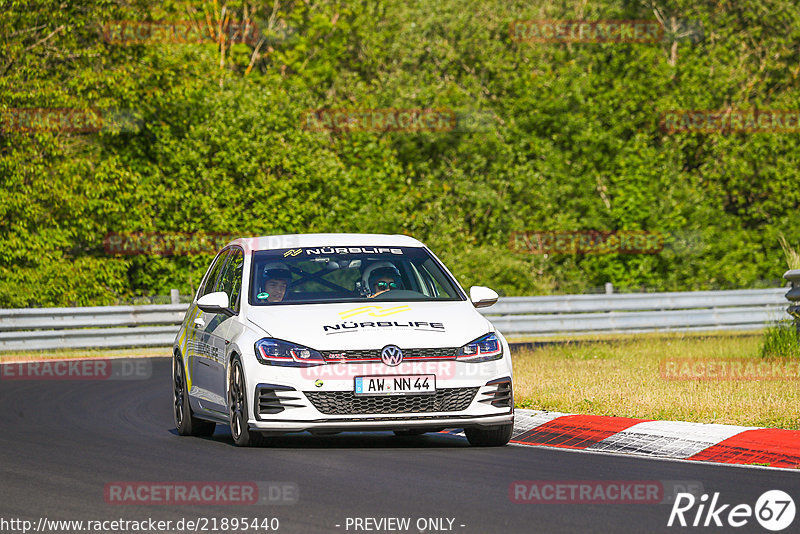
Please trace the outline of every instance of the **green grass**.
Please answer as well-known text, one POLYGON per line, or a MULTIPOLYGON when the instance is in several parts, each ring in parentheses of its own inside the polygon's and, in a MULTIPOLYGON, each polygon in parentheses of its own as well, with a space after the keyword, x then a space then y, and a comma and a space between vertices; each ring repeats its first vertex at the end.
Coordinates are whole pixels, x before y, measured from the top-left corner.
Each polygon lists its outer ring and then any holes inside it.
POLYGON ((760 352, 761 356, 765 358, 800 358, 800 336, 797 329, 793 323, 787 321, 769 328, 765 331, 760 352))
POLYGON ((518 407, 563 412, 653 419, 800 429, 800 379, 719 381, 715 380, 665 380, 661 375, 660 362, 672 358, 691 358, 695 360, 724 360, 738 358, 752 359, 754 363, 762 362, 761 353, 764 335, 733 336, 661 335, 591 343, 580 342, 522 351, 513 354, 516 403, 518 407))
POLYGON ((792 247, 788 242, 782 232, 779 236, 779 242, 784 253, 788 268, 792 270, 796 269, 800 269, 800 246, 796 247, 792 247))

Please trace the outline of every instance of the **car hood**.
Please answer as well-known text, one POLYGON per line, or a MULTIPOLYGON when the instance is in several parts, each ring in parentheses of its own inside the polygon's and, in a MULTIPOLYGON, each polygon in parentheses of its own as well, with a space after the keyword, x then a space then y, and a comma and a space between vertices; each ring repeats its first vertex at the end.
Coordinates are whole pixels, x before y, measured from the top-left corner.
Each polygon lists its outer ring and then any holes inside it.
POLYGON ((272 337, 304 345, 317 350, 377 349, 392 344, 402 347, 425 348, 461 346, 492 330, 492 324, 476 311, 469 301, 444 302, 413 302, 383 302, 379 304, 355 303, 343 303, 249 307, 248 319, 254 324, 264 330, 272 337))

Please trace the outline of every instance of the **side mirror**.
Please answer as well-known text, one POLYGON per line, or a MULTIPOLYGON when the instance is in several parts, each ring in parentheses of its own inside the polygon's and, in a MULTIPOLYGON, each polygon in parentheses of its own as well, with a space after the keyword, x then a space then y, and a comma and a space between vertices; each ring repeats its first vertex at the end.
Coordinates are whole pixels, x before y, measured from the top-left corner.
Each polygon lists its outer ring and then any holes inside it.
POLYGON ((480 308, 489 307, 496 303, 499 297, 495 291, 487 287, 479 286, 472 286, 470 289, 470 299, 475 308, 480 308))
POLYGON ((233 311, 229 308, 229 296, 224 292, 219 291, 207 294, 201 297, 197 301, 197 305, 203 312, 210 313, 222 313, 230 316, 234 315, 233 311))

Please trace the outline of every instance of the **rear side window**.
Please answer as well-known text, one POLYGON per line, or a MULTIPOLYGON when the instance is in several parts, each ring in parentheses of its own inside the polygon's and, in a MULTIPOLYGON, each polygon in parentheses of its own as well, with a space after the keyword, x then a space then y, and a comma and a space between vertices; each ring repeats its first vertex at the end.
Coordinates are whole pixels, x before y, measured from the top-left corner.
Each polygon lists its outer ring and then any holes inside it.
POLYGON ((233 248, 228 256, 228 259, 218 281, 216 291, 223 291, 228 294, 231 309, 238 314, 240 305, 240 296, 242 284, 243 265, 244 261, 243 252, 237 248, 233 248))
POLYGON ((198 298, 215 291, 216 284, 221 270, 225 263, 225 261, 231 251, 227 250, 219 254, 209 270, 204 283, 198 294, 198 298))

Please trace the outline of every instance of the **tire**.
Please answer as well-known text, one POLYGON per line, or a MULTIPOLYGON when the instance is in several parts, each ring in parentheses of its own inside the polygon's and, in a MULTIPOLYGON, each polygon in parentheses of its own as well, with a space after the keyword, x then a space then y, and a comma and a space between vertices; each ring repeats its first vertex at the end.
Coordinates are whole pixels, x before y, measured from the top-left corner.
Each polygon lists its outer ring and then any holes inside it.
POLYGON ((234 442, 238 446, 246 447, 251 446, 261 446, 267 441, 261 433, 251 431, 248 427, 248 407, 247 394, 242 365, 237 355, 232 361, 229 377, 228 398, 229 416, 231 432, 234 442))
POLYGON ((418 429, 410 429, 408 430, 397 430, 393 431, 396 436, 403 437, 418 436, 426 433, 426 430, 418 429))
POLYGON ((178 434, 182 436, 211 436, 214 432, 216 425, 215 423, 196 418, 193 415, 189 402, 187 384, 185 378, 185 371, 181 357, 176 354, 173 358, 173 416, 178 434))
POLYGON ((489 447, 505 446, 509 441, 512 435, 513 429, 513 423, 494 427, 478 428, 469 428, 465 429, 465 434, 469 442, 472 446, 489 447))

